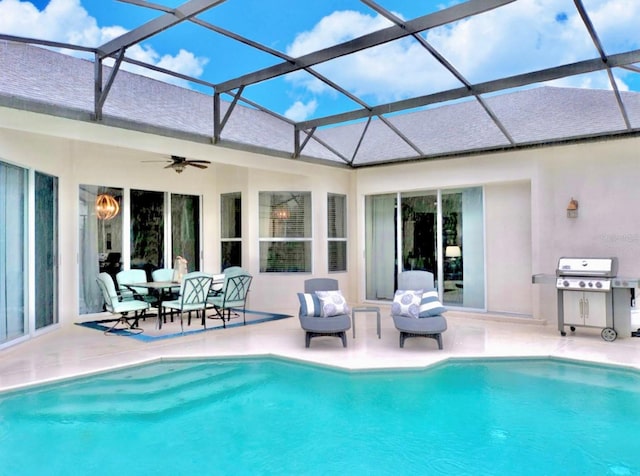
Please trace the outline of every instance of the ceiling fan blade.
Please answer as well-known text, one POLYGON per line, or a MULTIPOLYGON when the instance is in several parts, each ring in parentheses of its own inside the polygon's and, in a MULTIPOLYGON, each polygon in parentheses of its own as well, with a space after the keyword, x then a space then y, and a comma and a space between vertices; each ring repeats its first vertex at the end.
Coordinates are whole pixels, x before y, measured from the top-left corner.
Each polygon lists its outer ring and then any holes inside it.
POLYGON ((170 160, 144 160, 140 162, 143 163, 157 163, 164 162, 162 163, 173 162, 170 160))
POLYGON ((207 165, 202 165, 198 163, 194 163, 191 161, 185 163, 188 165, 189 165, 202 169, 206 169, 207 167, 207 165))
POLYGON ((165 169, 170 168, 174 168, 176 164, 177 163, 172 163, 164 167, 165 169))
POLYGON ((185 162, 192 163, 198 163, 207 164, 211 164, 211 162, 207 160, 197 160, 193 159, 195 160, 188 160, 185 162))

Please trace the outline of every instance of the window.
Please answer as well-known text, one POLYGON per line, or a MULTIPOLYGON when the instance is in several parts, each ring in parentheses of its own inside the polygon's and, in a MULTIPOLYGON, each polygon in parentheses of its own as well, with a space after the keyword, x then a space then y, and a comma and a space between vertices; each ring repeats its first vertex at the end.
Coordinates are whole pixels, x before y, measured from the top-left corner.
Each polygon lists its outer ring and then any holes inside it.
POLYGON ((241 209, 242 201, 240 192, 221 194, 220 206, 221 208, 220 214, 221 218, 221 268, 223 270, 231 266, 242 266, 242 238, 241 215, 241 209))
POLYGON ((260 272, 311 272, 311 253, 312 245, 311 216, 311 192, 259 192, 259 201, 260 272))
POLYGON ((327 203, 327 224, 328 246, 328 272, 347 271, 346 209, 346 196, 342 195, 329 193, 327 203))

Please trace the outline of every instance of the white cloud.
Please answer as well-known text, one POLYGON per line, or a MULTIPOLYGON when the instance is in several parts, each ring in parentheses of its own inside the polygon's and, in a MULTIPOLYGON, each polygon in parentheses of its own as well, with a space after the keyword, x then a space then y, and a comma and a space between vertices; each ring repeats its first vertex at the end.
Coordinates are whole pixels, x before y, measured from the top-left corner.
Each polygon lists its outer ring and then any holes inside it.
POLYGON ((287 49, 287 54, 293 57, 298 57, 313 51, 329 47, 392 25, 390 21, 377 15, 373 16, 365 15, 355 11, 336 11, 320 20, 320 21, 311 31, 300 33, 293 42, 287 49))
MULTIPOLYGON (((596 58, 598 54, 572 0, 519 0, 511 4, 457 23, 431 30, 423 36, 472 84, 582 60, 596 58)), ((402 39, 328 62, 314 67, 319 72, 369 103, 374 105, 461 86, 459 82, 435 60, 425 49, 412 39, 402 39)), ((583 0, 608 54, 640 47, 640 36, 637 31, 640 14, 640 3, 636 0, 583 0)), ((351 11, 338 11, 324 18, 311 30, 298 35, 288 49, 288 54, 295 56, 343 42, 389 25, 384 19, 351 11)), ((291 85, 303 95, 320 98, 331 89, 307 73, 300 72, 287 77, 291 85)), ((611 88, 605 73, 597 73, 555 81, 557 85, 580 87, 611 88)), ((618 81, 621 89, 627 89, 623 72, 619 72, 618 81)))
MULTIPOLYGON (((126 29, 117 25, 99 26, 97 21, 83 8, 80 0, 51 0, 41 12, 31 2, 15 0, 0 0, 0 33, 42 39, 91 47, 96 47, 125 33, 126 29)), ((209 59, 196 56, 183 48, 175 55, 159 55, 149 43, 135 45, 127 49, 127 57, 190 76, 199 77, 209 59)), ((185 81, 132 65, 124 63, 121 68, 172 83, 187 86, 185 81)), ((65 50, 65 53, 86 57, 87 54, 65 50)))
POLYGON ((312 114, 314 113, 317 107, 317 100, 311 100, 305 104, 305 103, 301 101, 295 101, 293 105, 286 111, 284 115, 288 118, 294 121, 302 121, 308 118, 312 114))

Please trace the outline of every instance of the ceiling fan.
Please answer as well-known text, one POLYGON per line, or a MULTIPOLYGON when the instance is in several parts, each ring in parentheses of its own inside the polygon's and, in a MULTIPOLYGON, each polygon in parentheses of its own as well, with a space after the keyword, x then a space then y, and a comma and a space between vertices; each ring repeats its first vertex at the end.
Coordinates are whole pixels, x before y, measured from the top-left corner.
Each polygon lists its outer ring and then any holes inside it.
MULTIPOLYGON (((191 166, 196 167, 202 169, 206 169, 211 162, 207 160, 190 160, 180 156, 172 155, 170 160, 164 160, 161 162, 171 162, 163 168, 171 168, 177 172, 175 173, 182 173, 186 166, 191 166)), ((159 162, 157 161, 146 161, 149 162, 159 162)))

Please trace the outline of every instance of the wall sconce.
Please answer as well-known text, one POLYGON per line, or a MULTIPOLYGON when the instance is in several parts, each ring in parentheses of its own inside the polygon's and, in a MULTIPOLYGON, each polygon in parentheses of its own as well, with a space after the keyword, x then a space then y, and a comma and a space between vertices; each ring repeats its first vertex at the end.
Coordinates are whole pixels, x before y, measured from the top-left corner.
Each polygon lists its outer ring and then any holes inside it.
POLYGON ((118 202, 113 196, 106 194, 102 194, 97 196, 96 201, 96 214, 99 220, 110 220, 116 216, 119 212, 120 207, 118 202))
POLYGON ((572 197, 567 207, 567 217, 570 218, 577 218, 578 216, 578 201, 576 200, 572 197))
POLYGON ((445 257, 448 258, 457 258, 461 257, 461 248, 458 246, 447 246, 445 249, 445 257))

